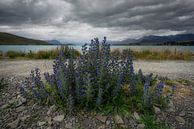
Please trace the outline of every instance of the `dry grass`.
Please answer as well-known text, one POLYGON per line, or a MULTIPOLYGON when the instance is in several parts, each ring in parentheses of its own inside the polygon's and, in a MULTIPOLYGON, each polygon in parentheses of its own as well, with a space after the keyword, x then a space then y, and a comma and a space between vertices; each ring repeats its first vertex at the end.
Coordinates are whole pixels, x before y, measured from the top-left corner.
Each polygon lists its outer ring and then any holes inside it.
POLYGON ((167 49, 161 50, 153 49, 155 50, 144 50, 138 51, 132 50, 132 51, 129 49, 125 49, 121 51, 119 49, 115 49, 111 52, 115 54, 113 55, 126 56, 126 54, 131 53, 132 53, 134 58, 135 59, 152 60, 193 60, 194 58, 194 53, 190 51, 177 51, 176 49, 172 50, 167 49))

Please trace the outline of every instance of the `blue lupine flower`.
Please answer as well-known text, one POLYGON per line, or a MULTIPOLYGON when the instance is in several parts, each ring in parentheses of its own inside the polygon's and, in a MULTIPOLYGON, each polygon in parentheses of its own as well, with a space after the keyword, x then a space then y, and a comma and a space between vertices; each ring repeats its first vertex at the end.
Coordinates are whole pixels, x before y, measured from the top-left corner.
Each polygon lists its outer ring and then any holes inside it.
POLYGON ((176 86, 174 85, 171 86, 172 92, 170 95, 170 96, 174 96, 173 95, 176 89, 176 86))
POLYGON ((143 83, 143 76, 142 71, 143 70, 139 69, 138 74, 138 79, 141 84, 143 83))
POLYGON ((149 88, 149 82, 145 82, 143 90, 143 102, 146 106, 148 109, 150 106, 150 101, 149 88))
POLYGON ((131 94, 132 95, 134 95, 136 91, 136 84, 135 75, 134 71, 133 64, 132 60, 130 60, 130 72, 131 84, 130 82, 131 86, 131 90, 130 88, 131 94))
POLYGON ((125 68, 124 64, 124 62, 121 67, 121 71, 119 73, 118 78, 115 89, 114 90, 113 96, 117 96, 119 91, 120 91, 122 81, 124 66, 125 68))
POLYGON ((102 104, 103 100, 102 95, 103 95, 103 91, 102 88, 99 88, 98 91, 98 95, 96 101, 96 105, 99 106, 102 104))
POLYGON ((154 95, 155 100, 157 100, 158 102, 160 95, 161 97, 161 93, 164 86, 164 83, 163 82, 159 82, 156 86, 156 87, 154 95))

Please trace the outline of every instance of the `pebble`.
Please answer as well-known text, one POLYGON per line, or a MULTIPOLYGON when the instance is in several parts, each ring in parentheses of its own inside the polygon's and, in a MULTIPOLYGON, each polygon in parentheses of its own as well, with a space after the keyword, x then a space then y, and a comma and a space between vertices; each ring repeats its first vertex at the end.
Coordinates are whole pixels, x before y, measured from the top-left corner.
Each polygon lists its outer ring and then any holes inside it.
POLYGON ((180 116, 176 116, 175 119, 180 123, 178 124, 183 124, 184 125, 185 124, 185 120, 181 117, 180 116))
POLYGON ((134 112, 134 118, 137 120, 141 119, 140 118, 139 114, 136 112, 134 112))
POLYGON ((17 114, 19 112, 21 112, 23 111, 27 108, 25 106, 21 106, 17 108, 16 109, 17 114))
POLYGON ((179 114, 179 116, 183 116, 182 117, 186 115, 184 111, 181 111, 179 114))
POLYGON ((71 122, 67 122, 69 123, 66 123, 65 127, 69 129, 73 128, 72 127, 72 123, 71 122))
POLYGON ((106 126, 102 125, 97 128, 99 129, 105 129, 105 127, 106 126))
POLYGON ((55 117, 54 116, 53 120, 59 122, 63 121, 65 116, 63 115, 59 115, 55 117))
POLYGON ((20 118, 21 121, 25 121, 26 119, 30 117, 30 115, 27 115, 20 118))
POLYGON ((107 119, 107 116, 102 116, 101 114, 97 114, 96 116, 96 120, 97 119, 102 122, 105 123, 107 119))
POLYGON ((110 125, 111 123, 110 119, 109 121, 108 119, 106 122, 106 125, 110 125))
POLYGON ((168 105, 170 107, 174 107, 174 105, 172 101, 170 99, 168 105))
POLYGON ((38 121, 38 125, 37 123, 38 126, 42 126, 47 123, 45 121, 41 122, 43 121, 38 121))
POLYGON ((24 104, 27 102, 26 98, 20 97, 19 99, 19 103, 24 104))
POLYGON ((137 129, 144 129, 145 128, 145 124, 138 124, 137 127, 137 129))
POLYGON ((53 118, 49 117, 47 119, 48 124, 51 125, 52 125, 52 119, 53 118))
POLYGON ((157 115, 158 114, 161 112, 160 108, 159 108, 155 106, 154 107, 154 111, 157 115))
POLYGON ((19 124, 20 120, 18 119, 16 119, 16 120, 8 124, 7 126, 11 128, 17 128, 19 124))
POLYGON ((120 124, 124 124, 124 122, 122 118, 118 115, 115 115, 114 117, 115 123, 120 124))
POLYGON ((54 105, 52 105, 49 109, 47 113, 47 115, 49 115, 56 110, 56 106, 54 105))

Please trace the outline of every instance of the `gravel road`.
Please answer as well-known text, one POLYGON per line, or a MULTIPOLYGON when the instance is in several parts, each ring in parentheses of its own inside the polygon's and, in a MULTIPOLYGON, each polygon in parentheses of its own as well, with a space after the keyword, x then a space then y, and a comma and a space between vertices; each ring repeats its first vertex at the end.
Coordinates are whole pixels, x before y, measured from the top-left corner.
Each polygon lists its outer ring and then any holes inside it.
MULTIPOLYGON (((172 79, 179 78, 179 77, 187 79, 194 80, 194 61, 145 61, 142 60, 138 61, 134 61, 135 72, 136 70, 137 72, 140 67, 144 73, 153 73, 162 76, 166 76, 172 79)), ((30 70, 33 68, 37 67, 40 68, 42 73, 47 71, 48 72, 52 72, 52 65, 53 61, 51 60, 0 60, 0 76, 8 76, 12 75, 17 76, 27 76, 30 74, 30 70)))

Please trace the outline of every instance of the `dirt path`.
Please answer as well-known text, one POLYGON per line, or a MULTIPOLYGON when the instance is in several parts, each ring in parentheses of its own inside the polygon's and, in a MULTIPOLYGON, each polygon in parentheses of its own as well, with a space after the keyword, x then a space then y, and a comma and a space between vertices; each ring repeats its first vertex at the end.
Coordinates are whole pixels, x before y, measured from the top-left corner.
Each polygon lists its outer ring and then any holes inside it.
MULTIPOLYGON (((136 72, 140 67, 144 73, 151 73, 157 74, 161 76, 166 76, 173 79, 179 77, 187 79, 194 80, 194 61, 150 61, 144 61, 140 60, 142 61, 134 61, 134 65, 136 72)), ((40 68, 42 73, 48 71, 48 72, 52 72, 52 65, 53 61, 51 60, 1 60, 0 63, 0 76, 4 76, 8 75, 8 76, 12 75, 19 76, 25 76, 29 75, 31 69, 36 67, 40 68)))

